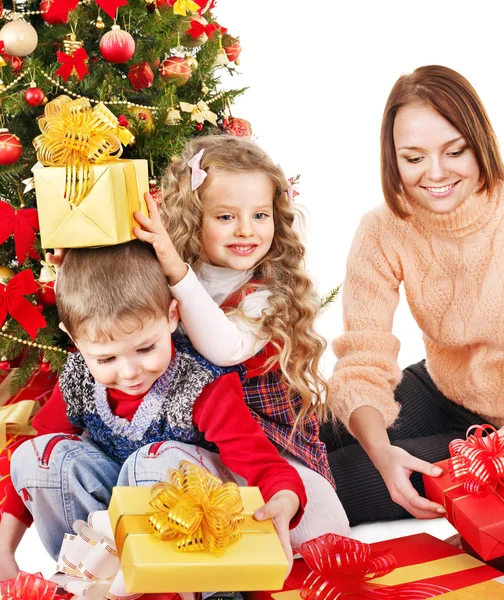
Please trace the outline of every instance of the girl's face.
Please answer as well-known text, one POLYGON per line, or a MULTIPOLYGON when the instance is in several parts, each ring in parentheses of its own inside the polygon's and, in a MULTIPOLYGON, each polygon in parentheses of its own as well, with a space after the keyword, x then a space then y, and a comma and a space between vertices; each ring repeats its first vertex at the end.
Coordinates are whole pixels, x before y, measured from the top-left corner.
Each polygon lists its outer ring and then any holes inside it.
POLYGON ((402 184, 407 197, 433 212, 441 214, 453 211, 467 199, 480 182, 480 172, 475 155, 461 134, 431 106, 427 104, 410 104, 399 109, 395 119, 393 133, 397 161, 402 184))
POLYGON ((271 246, 274 234, 273 201, 274 189, 272 181, 262 172, 254 171, 237 173, 222 171, 210 175, 206 188, 202 195, 203 214, 201 239, 203 248, 209 258, 211 264, 241 271, 253 268, 267 253, 271 246))

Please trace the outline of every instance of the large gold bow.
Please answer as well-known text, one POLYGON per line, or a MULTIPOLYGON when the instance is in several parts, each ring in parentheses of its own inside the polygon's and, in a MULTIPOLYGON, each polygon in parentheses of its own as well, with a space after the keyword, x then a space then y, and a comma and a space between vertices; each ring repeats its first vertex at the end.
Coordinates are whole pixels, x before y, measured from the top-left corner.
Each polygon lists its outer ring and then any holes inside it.
POLYGON ((31 400, 23 400, 16 403, 0 407, 0 452, 7 446, 7 434, 12 435, 36 435, 36 431, 30 425, 30 419, 35 406, 35 401, 31 400))
POLYGON ((240 539, 242 535, 240 527, 244 520, 242 514, 243 506, 238 486, 232 482, 224 483, 209 472, 186 461, 181 461, 178 470, 172 469, 168 472, 168 481, 155 484, 152 489, 153 497, 150 504, 159 512, 148 519, 161 540, 176 540, 178 549, 185 551, 206 550, 217 556, 222 555, 230 544, 240 539))
POLYGON ((130 132, 120 126, 115 115, 102 103, 92 107, 88 99, 82 98, 73 100, 67 96, 61 95, 46 105, 44 115, 38 122, 42 135, 37 136, 33 141, 37 154, 38 160, 46 166, 66 166, 65 196, 71 204, 77 206, 84 199, 92 185, 90 163, 96 164, 119 158, 122 153, 121 143, 131 143, 135 140, 130 132))

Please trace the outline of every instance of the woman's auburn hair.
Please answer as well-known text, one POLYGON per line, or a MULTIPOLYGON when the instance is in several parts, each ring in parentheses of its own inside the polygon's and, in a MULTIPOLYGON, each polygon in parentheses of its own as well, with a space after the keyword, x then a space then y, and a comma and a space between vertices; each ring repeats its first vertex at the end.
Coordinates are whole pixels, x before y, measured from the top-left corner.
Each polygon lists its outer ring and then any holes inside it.
POLYGON ((480 192, 492 193, 498 182, 504 178, 504 169, 496 136, 482 102, 472 85, 459 73, 447 67, 435 65, 418 67, 413 73, 402 75, 395 83, 387 100, 383 115, 381 129, 381 180, 385 201, 394 214, 403 219, 410 216, 401 205, 401 182, 393 136, 394 121, 398 112, 403 106, 413 104, 427 104, 431 106, 462 135, 475 155, 483 181, 480 192))
POLYGON ((260 282, 257 286, 271 291, 271 309, 258 320, 262 333, 270 339, 278 353, 268 361, 268 368, 278 361, 289 389, 289 399, 298 392, 302 399, 302 408, 294 412, 297 426, 301 428, 314 413, 323 421, 327 416, 324 400, 327 393, 327 384, 320 371, 322 357, 327 342, 315 330, 314 323, 318 313, 318 300, 313 283, 306 271, 304 263, 305 249, 294 227, 296 217, 303 223, 303 215, 289 204, 287 191, 288 183, 282 171, 260 147, 250 140, 229 135, 214 135, 194 138, 187 143, 182 157, 168 166, 163 181, 163 199, 160 210, 163 222, 181 258, 196 270, 203 262, 210 263, 201 243, 203 208, 202 199, 209 180, 217 173, 261 172, 271 180, 274 189, 273 202, 274 234, 271 248, 255 268, 254 279, 260 282), (197 190, 191 190, 191 170, 187 162, 204 148, 200 166, 209 175, 197 190))

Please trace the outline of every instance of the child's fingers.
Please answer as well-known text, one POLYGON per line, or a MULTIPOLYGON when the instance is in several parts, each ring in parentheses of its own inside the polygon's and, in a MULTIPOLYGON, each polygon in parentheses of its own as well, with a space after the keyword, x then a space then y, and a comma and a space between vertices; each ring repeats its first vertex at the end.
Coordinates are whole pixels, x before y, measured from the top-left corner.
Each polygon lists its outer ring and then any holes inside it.
POLYGON ((147 204, 147 206, 149 213, 150 218, 154 221, 161 221, 161 218, 159 212, 158 207, 156 203, 153 199, 149 192, 146 192, 144 196, 147 204))
POLYGON ((157 235, 148 231, 141 229, 137 227, 133 227, 133 234, 139 239, 152 245, 153 245, 157 238, 157 235))
POLYGON ((135 211, 133 216, 136 221, 145 229, 149 230, 153 230, 155 226, 155 222, 150 218, 142 213, 138 211, 135 211))

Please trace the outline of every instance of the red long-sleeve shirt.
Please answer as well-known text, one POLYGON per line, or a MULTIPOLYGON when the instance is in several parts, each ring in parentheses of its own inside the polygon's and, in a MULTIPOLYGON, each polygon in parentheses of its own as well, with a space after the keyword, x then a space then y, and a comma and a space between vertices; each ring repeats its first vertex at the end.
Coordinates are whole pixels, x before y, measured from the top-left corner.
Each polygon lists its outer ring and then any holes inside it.
MULTIPOLYGON (((284 459, 280 456, 276 448, 267 438, 259 425, 252 416, 243 399, 243 392, 239 377, 235 372, 220 377, 205 387, 193 407, 193 422, 204 435, 206 440, 217 444, 223 464, 231 470, 246 479, 249 485, 259 487, 266 502, 279 490, 290 490, 297 494, 300 501, 300 509, 291 522, 291 528, 295 527, 302 517, 307 500, 303 483, 297 471, 284 459)), ((33 425, 39 435, 54 433, 70 433, 79 434, 83 431, 73 426, 68 420, 66 412, 66 404, 58 383, 50 398, 34 419, 33 425)), ((107 389, 109 404, 113 413, 131 421, 144 396, 132 396, 117 390, 107 389)), ((3 512, 11 514, 27 525, 31 524, 31 515, 13 487, 9 482, 3 512)))

